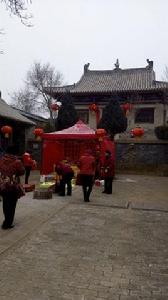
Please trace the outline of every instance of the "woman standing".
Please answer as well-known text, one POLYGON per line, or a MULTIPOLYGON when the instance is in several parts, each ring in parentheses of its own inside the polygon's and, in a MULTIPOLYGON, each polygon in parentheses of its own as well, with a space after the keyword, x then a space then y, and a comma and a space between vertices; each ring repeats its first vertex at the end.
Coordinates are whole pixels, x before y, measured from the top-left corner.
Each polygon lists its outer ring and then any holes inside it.
POLYGON ((33 160, 31 156, 31 152, 26 151, 23 155, 22 158, 25 169, 25 184, 28 184, 29 179, 31 171, 31 170, 35 168, 36 164, 35 160, 33 160))
POLYGON ((0 158, 0 195, 2 196, 3 202, 3 206, 4 220, 2 224, 2 229, 9 229, 14 227, 13 223, 15 212, 17 202, 18 198, 19 198, 24 195, 24 193, 20 185, 20 180, 19 176, 23 175, 25 171, 24 167, 21 161, 15 156, 11 154, 12 150, 13 149, 9 148, 7 150, 7 154, 0 158))
POLYGON ((104 162, 102 168, 104 180, 104 189, 103 193, 110 194, 112 194, 112 187, 114 175, 114 159, 113 159, 110 151, 107 150, 106 149, 104 162))

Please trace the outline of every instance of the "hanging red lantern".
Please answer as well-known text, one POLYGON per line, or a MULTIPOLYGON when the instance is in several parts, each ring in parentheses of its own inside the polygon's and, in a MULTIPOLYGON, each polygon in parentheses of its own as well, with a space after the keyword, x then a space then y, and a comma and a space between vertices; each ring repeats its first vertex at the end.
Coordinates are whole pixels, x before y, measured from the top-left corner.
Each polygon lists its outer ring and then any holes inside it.
POLYGON ((100 119, 100 110, 98 106, 94 103, 93 103, 89 105, 89 109, 90 111, 95 113, 96 115, 96 124, 98 124, 100 119))
POLYGON ((2 132, 5 136, 5 138, 9 138, 9 135, 12 134, 12 130, 13 130, 11 126, 3 126, 1 129, 2 132))
POLYGON ((129 112, 130 112, 132 108, 132 104, 130 103, 124 103, 126 104, 122 104, 121 107, 122 109, 126 116, 128 113, 129 112))
POLYGON ((56 103, 52 103, 51 105, 51 109, 54 111, 58 111, 59 109, 59 105, 56 103))
POLYGON ((98 106, 94 103, 93 103, 89 105, 89 110, 93 112, 96 112, 98 110, 98 106))
POLYGON ((105 129, 101 128, 99 129, 97 129, 96 132, 96 136, 97 136, 99 141, 102 141, 104 137, 106 134, 106 133, 105 129))
POLYGON ((36 139, 40 141, 44 132, 42 128, 38 128, 34 129, 34 132, 33 132, 36 138, 36 139))
POLYGON ((140 127, 137 127, 131 130, 131 135, 136 138, 141 138, 144 134, 144 129, 140 127))

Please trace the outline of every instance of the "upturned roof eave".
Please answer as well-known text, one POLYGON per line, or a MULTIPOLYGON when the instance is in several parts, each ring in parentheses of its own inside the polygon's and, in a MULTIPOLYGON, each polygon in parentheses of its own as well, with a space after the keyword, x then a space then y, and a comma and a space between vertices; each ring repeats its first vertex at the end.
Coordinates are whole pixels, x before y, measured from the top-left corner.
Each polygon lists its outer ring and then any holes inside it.
MULTIPOLYGON (((146 93, 151 92, 153 92, 168 91, 168 87, 152 87, 150 88, 132 89, 113 90, 97 91, 75 91, 71 90, 69 91, 71 95, 87 95, 94 94, 100 95, 104 94, 106 95, 110 94, 129 93, 146 92, 146 93)), ((52 95, 57 96, 65 95, 67 91, 60 93, 58 91, 54 91, 52 94, 52 95)))

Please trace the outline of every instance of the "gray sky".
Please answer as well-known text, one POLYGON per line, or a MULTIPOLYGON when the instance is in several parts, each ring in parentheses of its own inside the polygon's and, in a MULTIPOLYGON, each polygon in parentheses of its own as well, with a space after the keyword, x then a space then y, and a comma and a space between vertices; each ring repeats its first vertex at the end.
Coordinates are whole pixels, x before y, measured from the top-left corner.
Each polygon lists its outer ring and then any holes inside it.
POLYGON ((35 60, 43 63, 50 62, 55 68, 63 73, 65 82, 69 84, 73 83, 79 80, 83 72, 83 65, 90 61, 90 69, 113 69, 117 58, 119 58, 121 68, 145 67, 147 58, 154 60, 154 68, 156 72, 156 76, 158 80, 162 79, 165 67, 168 63, 168 0, 55 0, 32 0, 34 4, 30 5, 30 10, 33 14, 34 18, 32 19, 33 27, 29 28, 25 27, 16 17, 10 17, 2 4, 0 4, 0 28, 4 28, 6 34, 0 36, 0 48, 5 52, 0 57, 0 87, 3 99, 10 103, 10 93, 22 87, 26 73, 35 60))

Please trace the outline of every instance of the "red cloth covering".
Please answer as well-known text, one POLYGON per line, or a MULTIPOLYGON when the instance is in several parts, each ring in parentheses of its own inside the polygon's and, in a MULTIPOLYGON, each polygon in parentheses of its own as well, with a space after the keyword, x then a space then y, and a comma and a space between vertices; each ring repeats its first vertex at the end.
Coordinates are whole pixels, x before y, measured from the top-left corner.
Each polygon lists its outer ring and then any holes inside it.
POLYGON ((14 156, 13 155, 5 154, 0 160, 0 172, 2 176, 6 176, 11 177, 14 175, 19 176, 23 175, 25 172, 24 166, 23 165, 21 161, 14 156))
POLYGON ((66 129, 59 131, 48 133, 44 133, 43 135, 43 139, 51 140, 56 139, 82 139, 96 139, 95 131, 81 121, 79 120, 75 125, 66 129))
POLYGON ((80 174, 90 175, 94 175, 95 173, 95 165, 96 165, 94 156, 90 155, 92 154, 87 153, 85 154, 84 155, 80 157, 79 166, 80 170, 80 174))
POLYGON ((60 161, 61 161, 67 157, 69 157, 71 161, 77 162, 83 153, 86 148, 94 149, 95 145, 97 141, 97 137, 95 131, 81 121, 78 121, 75 125, 66 129, 59 131, 47 133, 43 134, 42 156, 41 169, 41 174, 45 174, 45 175, 49 174, 53 172, 53 167, 60 161))

